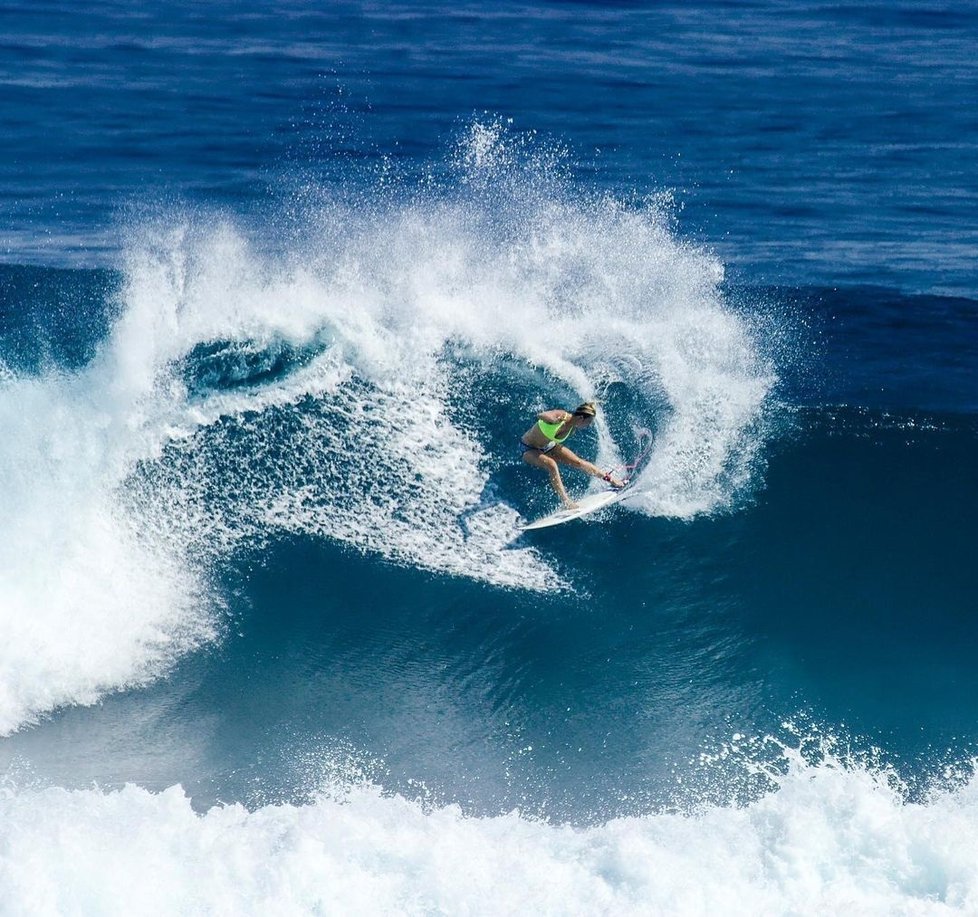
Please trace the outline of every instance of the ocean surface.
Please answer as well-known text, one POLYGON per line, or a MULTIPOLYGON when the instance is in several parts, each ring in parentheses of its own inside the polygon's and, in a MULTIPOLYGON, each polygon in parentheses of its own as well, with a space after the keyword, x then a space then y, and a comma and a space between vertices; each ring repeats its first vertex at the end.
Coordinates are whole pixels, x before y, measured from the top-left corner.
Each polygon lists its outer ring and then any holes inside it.
MULTIPOLYGON (((978 462, 978 6, 973 2, 368 2, 41 2, 0 9, 0 914, 866 914, 978 914, 978 462), (521 463, 516 442, 538 411, 598 400, 599 422, 571 442, 580 455, 635 479, 628 500, 585 521, 525 534, 520 525, 556 507, 544 474, 521 463)), ((568 469, 572 494, 598 484, 568 469)))

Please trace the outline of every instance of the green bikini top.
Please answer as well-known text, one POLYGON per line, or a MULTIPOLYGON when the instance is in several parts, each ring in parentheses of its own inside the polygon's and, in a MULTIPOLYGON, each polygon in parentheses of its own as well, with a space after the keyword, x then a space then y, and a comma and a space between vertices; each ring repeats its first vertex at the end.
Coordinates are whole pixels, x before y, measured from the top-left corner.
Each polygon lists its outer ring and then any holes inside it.
POLYGON ((538 428, 548 440, 559 444, 565 441, 573 431, 573 427, 562 437, 556 437, 557 430, 567 421, 561 421, 557 423, 548 423, 542 420, 538 420, 537 423, 538 428))

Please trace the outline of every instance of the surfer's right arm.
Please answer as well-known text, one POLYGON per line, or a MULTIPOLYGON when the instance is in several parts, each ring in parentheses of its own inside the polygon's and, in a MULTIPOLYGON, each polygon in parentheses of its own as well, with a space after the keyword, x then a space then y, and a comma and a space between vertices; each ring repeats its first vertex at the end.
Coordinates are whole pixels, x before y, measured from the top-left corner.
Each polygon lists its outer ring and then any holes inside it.
POLYGON ((555 409, 543 412, 537 414, 537 420, 541 420, 548 424, 562 423, 569 419, 571 415, 567 411, 560 409, 555 409))

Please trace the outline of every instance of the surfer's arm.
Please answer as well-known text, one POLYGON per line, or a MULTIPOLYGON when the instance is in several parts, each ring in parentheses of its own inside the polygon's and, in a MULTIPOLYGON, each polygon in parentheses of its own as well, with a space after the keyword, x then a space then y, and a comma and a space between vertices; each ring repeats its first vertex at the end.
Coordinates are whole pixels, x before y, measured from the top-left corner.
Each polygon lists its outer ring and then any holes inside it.
POLYGON ((537 419, 551 424, 567 422, 572 415, 566 411, 561 409, 554 409, 548 411, 542 412, 537 415, 537 419))

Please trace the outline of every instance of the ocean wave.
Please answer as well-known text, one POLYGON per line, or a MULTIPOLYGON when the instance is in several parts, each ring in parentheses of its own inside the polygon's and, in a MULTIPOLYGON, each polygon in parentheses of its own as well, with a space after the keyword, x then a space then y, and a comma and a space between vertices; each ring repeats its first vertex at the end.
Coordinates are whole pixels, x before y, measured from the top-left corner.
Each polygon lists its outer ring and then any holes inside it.
POLYGON ((764 437, 758 423, 775 378, 743 319, 726 306, 719 289, 723 269, 712 257, 678 239, 657 202, 643 208, 573 191, 552 158, 494 125, 475 125, 458 147, 455 178, 445 187, 329 201, 314 195, 299 209, 300 232, 276 233, 276 245, 261 244, 254 230, 216 219, 160 220, 135 227, 115 297, 104 305, 111 322, 92 359, 79 368, 8 373, 0 392, 0 417, 7 436, 0 453, 3 500, 2 599, 0 730, 7 732, 62 704, 91 702, 107 689, 141 683, 220 631, 221 607, 211 577, 232 551, 287 534, 331 539, 386 560, 510 588, 543 590, 551 579, 554 560, 519 538, 523 489, 494 487, 492 475, 513 463, 516 438, 537 410, 599 396, 606 404, 597 432, 597 462, 619 465, 640 429, 654 427, 657 443, 628 503, 631 510, 686 519, 730 506, 749 481, 764 437))

